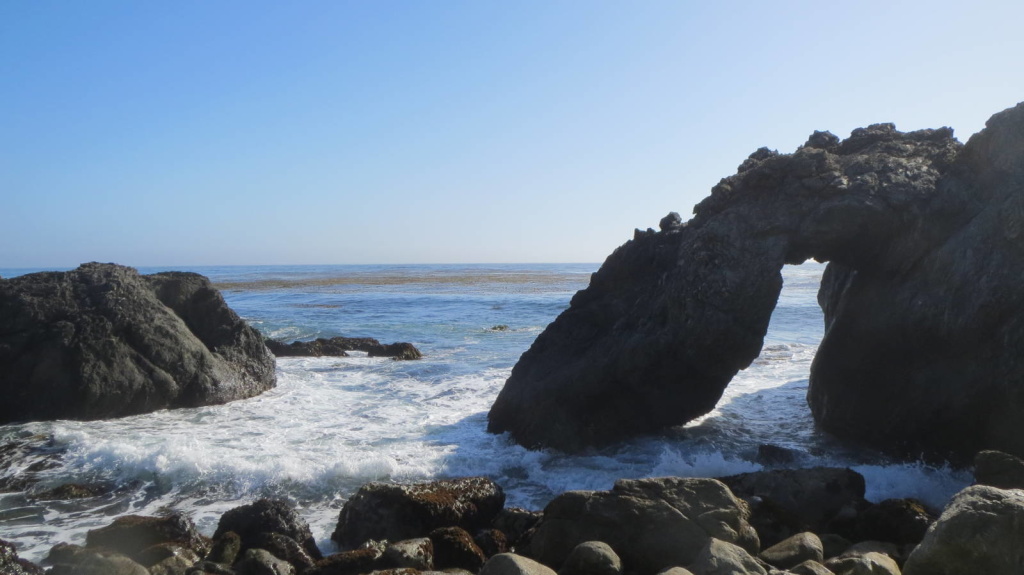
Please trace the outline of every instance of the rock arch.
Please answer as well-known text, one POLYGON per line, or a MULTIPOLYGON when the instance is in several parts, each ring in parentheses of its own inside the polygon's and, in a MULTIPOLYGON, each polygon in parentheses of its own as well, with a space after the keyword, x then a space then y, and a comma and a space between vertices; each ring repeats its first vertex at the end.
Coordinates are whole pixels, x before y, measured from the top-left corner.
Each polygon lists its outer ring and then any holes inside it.
POLYGON ((574 451, 682 424, 712 410, 731 378, 757 357, 782 285, 780 268, 812 258, 829 262, 819 294, 827 329, 811 370, 808 402, 817 422, 830 432, 905 454, 918 450, 969 454, 985 446, 1024 454, 1024 129, 1024 104, 997 114, 963 146, 948 128, 901 133, 888 123, 855 130, 846 141, 819 131, 791 155, 759 149, 697 205, 689 223, 669 215, 658 230, 641 231, 609 256, 590 283, 522 356, 489 413, 489 432, 507 432, 522 445, 574 451))

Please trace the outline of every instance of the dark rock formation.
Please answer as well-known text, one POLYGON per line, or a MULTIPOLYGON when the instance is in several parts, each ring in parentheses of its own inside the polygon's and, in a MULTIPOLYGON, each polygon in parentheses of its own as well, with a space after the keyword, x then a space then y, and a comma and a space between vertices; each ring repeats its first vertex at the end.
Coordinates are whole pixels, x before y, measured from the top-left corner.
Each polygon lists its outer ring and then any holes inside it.
POLYGON ((487 558, 484 552, 477 546, 472 537, 467 531, 459 527, 441 527, 432 531, 429 536, 434 552, 433 560, 436 569, 440 570, 449 569, 460 569, 475 573, 480 570, 487 558))
POLYGON ((589 284, 523 355, 489 413, 489 431, 508 432, 519 444, 574 450, 679 425, 712 410, 733 375, 757 357, 781 286, 780 267, 812 258, 830 262, 819 295, 827 329, 811 369, 808 400, 816 420, 828 431, 891 451, 918 454, 921 450, 972 455, 985 446, 1024 454, 1024 308, 1024 291, 1018 288, 1024 269, 1024 104, 992 116, 985 129, 962 146, 948 128, 901 133, 888 123, 855 130, 846 141, 818 131, 792 155, 759 149, 694 208, 695 217, 683 226, 666 217, 663 232, 639 232, 610 256, 589 284))
POLYGON ((321 338, 311 341, 295 341, 289 344, 273 340, 266 340, 266 345, 275 356, 284 357, 320 357, 324 356, 345 357, 348 351, 359 351, 366 352, 369 357, 389 357, 399 360, 412 360, 422 358, 422 354, 413 344, 405 342, 399 342, 388 344, 381 344, 378 340, 370 338, 356 338, 334 337, 329 339, 321 338))
POLYGON ((857 518, 857 539, 916 545, 921 542, 929 526, 935 521, 935 517, 919 501, 912 499, 887 499, 865 509, 857 518))
POLYGON ((172 272, 141 276, 134 269, 110 264, 89 263, 69 272, 44 272, 0 280, 0 391, 5 399, 0 404, 0 423, 61 418, 90 419, 124 416, 168 408, 216 404, 257 395, 275 385, 274 362, 259 333, 235 314, 206 278, 197 274, 172 272))
POLYGON ((320 559, 322 555, 316 543, 308 524, 286 501, 265 498, 248 505, 244 505, 227 511, 220 519, 214 538, 218 539, 232 531, 241 539, 241 551, 260 546, 266 543, 267 534, 278 534, 294 540, 314 559, 320 559))
POLYGON ((383 540, 396 541, 427 536, 435 529, 443 527, 461 527, 471 533, 489 526, 504 506, 505 496, 502 488, 489 479, 481 477, 469 477, 410 485, 371 483, 364 485, 344 505, 340 513, 338 525, 330 538, 344 548, 354 548, 369 540, 383 540))
MULTIPOLYGON (((759 508, 764 507, 789 519, 795 531, 785 537, 803 531, 826 532, 829 525, 841 512, 855 510, 868 505, 864 498, 866 487, 864 477, 851 469, 818 467, 803 469, 780 469, 754 472, 719 478, 738 497, 758 500, 751 520, 757 528, 759 508)), ((771 546, 777 541, 761 541, 771 546)))
POLYGON ((1004 489, 1024 489, 1024 461, 1020 458, 1002 452, 991 450, 983 450, 977 454, 974 461, 975 465, 975 483, 983 485, 987 485, 1004 489))

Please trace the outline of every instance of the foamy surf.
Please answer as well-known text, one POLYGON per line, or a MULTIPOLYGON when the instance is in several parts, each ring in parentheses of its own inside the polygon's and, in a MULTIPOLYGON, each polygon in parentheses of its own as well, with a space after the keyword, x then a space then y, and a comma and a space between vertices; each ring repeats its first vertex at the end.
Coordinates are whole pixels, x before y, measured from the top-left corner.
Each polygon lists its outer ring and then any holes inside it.
POLYGON ((281 339, 366 335, 385 341, 412 341, 427 355, 423 360, 400 362, 357 354, 340 358, 281 358, 277 365, 278 387, 261 396, 220 406, 159 412, 121 419, 90 422, 63 421, 0 427, 0 444, 37 435, 46 447, 17 460, 6 476, 31 474, 38 482, 21 492, 0 494, 0 538, 16 541, 22 556, 37 562, 58 542, 83 543, 86 532, 125 514, 156 514, 171 508, 190 513, 203 533, 212 534, 223 511, 264 496, 286 498, 298 506, 325 552, 342 503, 368 481, 416 481, 464 475, 488 475, 505 489, 509 505, 538 509, 564 490, 608 490, 617 479, 662 476, 715 477, 760 470, 757 446, 770 444, 800 451, 799 466, 850 466, 866 476, 869 500, 911 496, 937 509, 971 479, 965 472, 913 463, 894 463, 875 453, 837 442, 816 430, 805 401, 808 371, 823 330, 816 294, 822 266, 789 267, 784 270, 785 285, 760 357, 732 381, 715 411, 683 428, 576 455, 526 450, 500 435, 486 434, 486 414, 520 354, 583 286, 596 266, 512 266, 474 270, 437 270, 445 266, 401 266, 369 271, 391 278, 377 287, 364 282, 331 280, 347 268, 230 268, 197 270, 219 280, 236 282, 224 295, 240 314, 270 336, 281 339), (116 488, 105 496, 75 501, 39 501, 36 494, 65 483, 104 484, 116 488), (509 286, 497 280, 513 275, 519 279, 509 286))

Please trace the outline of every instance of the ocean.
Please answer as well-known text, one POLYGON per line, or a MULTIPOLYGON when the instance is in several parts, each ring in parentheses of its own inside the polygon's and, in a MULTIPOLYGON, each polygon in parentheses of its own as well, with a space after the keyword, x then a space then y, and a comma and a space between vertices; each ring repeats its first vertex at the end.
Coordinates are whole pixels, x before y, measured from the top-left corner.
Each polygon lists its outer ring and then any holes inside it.
MULTIPOLYGON (((329 539, 344 501, 368 481, 410 482, 466 475, 488 475, 506 490, 508 505, 538 510, 563 490, 608 490, 617 479, 662 476, 714 477, 759 470, 757 446, 769 444, 801 451, 800 466, 848 466, 866 476, 868 500, 914 496, 936 510, 972 480, 970 472, 922 462, 895 462, 876 452, 841 442, 816 429, 806 404, 808 370, 824 329, 816 295, 824 265, 811 262, 783 269, 785 283, 759 358, 733 380, 715 411, 681 428, 578 455, 526 450, 485 430, 487 412, 520 355, 588 282, 598 264, 309 266, 241 266, 178 268, 207 275, 220 289, 232 309, 269 337, 288 341, 332 336, 373 337, 384 343, 408 340, 425 354, 421 361, 396 361, 356 354, 346 358, 280 358, 277 362, 278 387, 258 397, 219 406, 165 411, 127 418, 89 422, 59 421, 0 426, 0 450, 17 440, 36 445, 0 475, 0 481, 31 476, 38 482, 20 491, 0 493, 0 539, 16 542, 22 557, 38 562, 58 542, 84 543, 86 532, 125 514, 156 515, 173 509, 188 512, 204 534, 211 535, 222 512, 262 497, 284 498, 296 504, 326 554, 336 549, 329 539), (35 494, 68 483, 108 485, 114 492, 88 499, 40 501, 35 494)), ((8 278, 31 270, 0 270, 8 278)), ((168 268, 138 268, 144 274, 168 268)))

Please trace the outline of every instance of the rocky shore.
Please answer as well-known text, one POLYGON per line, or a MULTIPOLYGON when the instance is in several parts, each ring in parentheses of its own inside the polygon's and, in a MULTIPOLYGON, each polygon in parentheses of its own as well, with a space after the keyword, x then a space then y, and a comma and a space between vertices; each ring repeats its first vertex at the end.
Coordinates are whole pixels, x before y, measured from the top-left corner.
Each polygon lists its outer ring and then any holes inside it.
POLYGON ((669 477, 618 481, 610 491, 569 491, 553 499, 542 512, 506 507, 503 489, 488 478, 470 477, 407 485, 376 483, 365 484, 343 505, 332 539, 342 551, 324 556, 306 523, 286 501, 263 499, 225 512, 212 538, 201 535, 189 517, 176 512, 157 517, 121 516, 105 527, 89 531, 84 545, 57 544, 40 566, 19 559, 13 545, 0 541, 0 573, 7 575, 412 575, 435 573, 494 575, 829 575, 981 575, 1018 574, 1024 557, 1024 460, 1000 452, 984 451, 975 460, 976 484, 956 494, 944 510, 929 510, 913 499, 892 499, 875 503, 864 500, 864 478, 852 470, 839 468, 775 469, 715 479, 669 477))

